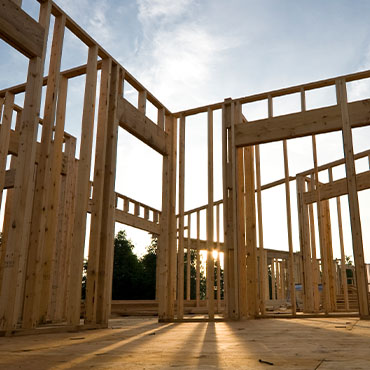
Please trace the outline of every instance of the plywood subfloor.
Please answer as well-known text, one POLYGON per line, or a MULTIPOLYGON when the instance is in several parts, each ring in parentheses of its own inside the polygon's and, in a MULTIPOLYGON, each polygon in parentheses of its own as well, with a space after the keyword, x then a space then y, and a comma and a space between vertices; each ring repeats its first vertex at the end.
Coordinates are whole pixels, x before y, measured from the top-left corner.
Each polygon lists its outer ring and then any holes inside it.
POLYGON ((18 337, 0 338, 0 369, 121 369, 198 369, 319 369, 370 369, 370 322, 351 318, 276 319, 256 320, 252 321, 207 323, 203 322, 158 324, 155 318, 134 318, 130 317, 111 320, 109 329, 105 329, 71 333, 46 334, 18 337), (259 360, 268 361, 274 365, 259 362, 259 360))

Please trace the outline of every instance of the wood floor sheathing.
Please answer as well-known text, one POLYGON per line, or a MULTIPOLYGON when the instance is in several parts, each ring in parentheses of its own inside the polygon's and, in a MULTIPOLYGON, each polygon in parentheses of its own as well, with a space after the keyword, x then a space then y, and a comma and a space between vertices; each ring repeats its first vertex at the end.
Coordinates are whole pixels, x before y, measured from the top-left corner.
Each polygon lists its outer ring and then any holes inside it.
POLYGON ((329 369, 370 369, 370 321, 364 321, 353 318, 334 318, 274 319, 237 322, 222 322, 158 323, 156 318, 142 318, 129 317, 110 320, 109 329, 92 330, 72 333, 60 333, 0 338, 0 369, 122 369, 305 369, 320 370, 329 369), (259 360, 270 362, 271 364, 264 363, 259 360))

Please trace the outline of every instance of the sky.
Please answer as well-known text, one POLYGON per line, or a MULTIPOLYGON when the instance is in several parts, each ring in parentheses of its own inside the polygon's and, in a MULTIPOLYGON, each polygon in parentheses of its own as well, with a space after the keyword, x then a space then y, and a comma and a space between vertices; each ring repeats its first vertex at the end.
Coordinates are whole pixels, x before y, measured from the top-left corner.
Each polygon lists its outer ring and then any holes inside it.
MULTIPOLYGON (((221 101, 229 97, 235 98, 359 71, 370 68, 370 29, 369 24, 370 2, 365 0, 313 0, 309 1, 285 0, 177 0, 98 0, 57 0, 56 3, 93 37, 152 93, 173 112, 221 101)), ((120 129, 116 191, 161 209, 161 156, 120 129)), ((186 132, 186 157, 185 210, 207 204, 206 116, 188 118, 186 132)), ((287 249, 284 191, 280 188, 262 193, 265 248, 287 249)), ((0 60, 0 88, 22 82, 25 78, 25 59, 0 40, 0 54, 7 57, 0 60), (17 72, 10 74, 6 72, 11 68, 17 72)), ((261 168, 262 184, 284 177, 281 142, 261 146, 261 168)), ((289 161, 291 175, 313 167, 310 138, 288 141, 289 161)), ((70 93, 67 105, 67 131, 79 137, 82 98, 80 92, 83 80, 76 79, 70 83, 70 93)), ((340 133, 317 136, 319 164, 341 158, 343 154, 340 133)), ((62 70, 86 63, 87 49, 69 33, 66 32, 62 70)), ((215 201, 222 197, 221 141, 220 112, 215 112, 215 201)), ((359 193, 366 260, 370 262, 370 234, 366 227, 370 221, 368 190, 359 193)), ((332 88, 306 95, 309 108, 335 103, 335 96, 332 88)), ((353 130, 354 150, 358 152, 369 148, 370 128, 353 130)), ((289 99, 274 99, 274 114, 283 114, 297 109, 299 100, 294 96, 289 99)), ((148 235, 125 227, 140 255, 151 240, 148 235)), ((349 99, 370 98, 370 82, 349 86, 349 99)), ((352 255, 347 201, 346 197, 342 197, 346 254, 352 255)), ((268 108, 263 103, 244 107, 243 111, 248 120, 265 117, 268 108)), ((295 192, 295 183, 291 183, 294 249, 299 249, 295 192)), ((334 256, 339 257, 335 204, 331 201, 333 232, 334 256)), ((35 0, 23 0, 23 8, 34 15, 38 13, 35 0)), ((366 162, 358 165, 358 172, 368 169, 366 162)), ((134 98, 127 90, 127 99, 134 98)), ((344 171, 338 171, 337 176, 342 176, 344 171)))

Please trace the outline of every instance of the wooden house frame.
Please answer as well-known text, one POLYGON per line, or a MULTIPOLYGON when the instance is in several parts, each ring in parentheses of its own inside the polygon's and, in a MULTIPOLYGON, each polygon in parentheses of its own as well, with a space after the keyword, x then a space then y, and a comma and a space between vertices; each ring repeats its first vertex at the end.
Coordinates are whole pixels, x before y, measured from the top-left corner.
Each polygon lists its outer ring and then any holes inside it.
MULTIPOLYGON (((6 193, 2 242, 0 252, 0 331, 5 332, 33 329, 48 322, 65 322, 64 328, 107 326, 110 313, 113 256, 114 222, 120 222, 158 235, 157 293, 159 321, 184 320, 184 300, 190 300, 190 269, 184 274, 184 250, 188 250, 186 264, 190 265, 190 249, 196 250, 196 303, 199 307, 200 250, 207 250, 207 293, 207 320, 215 320, 215 314, 224 311, 224 318, 236 320, 264 316, 268 285, 267 260, 272 268, 287 272, 291 302, 295 302, 295 275, 289 182, 295 179, 297 184, 300 242, 304 289, 304 311, 311 313, 319 312, 317 288, 317 261, 310 226, 314 222, 310 205, 316 201, 318 209, 324 292, 324 309, 327 314, 335 310, 330 277, 331 251, 323 247, 328 240, 330 227, 327 200, 348 193, 360 318, 369 318, 368 282, 365 267, 357 191, 370 187, 369 172, 356 175, 354 164, 355 158, 369 156, 369 152, 353 154, 351 128, 370 125, 370 100, 347 102, 346 83, 370 77, 370 71, 353 74, 237 99, 226 99, 222 102, 175 113, 168 109, 51 0, 40 0, 39 20, 35 21, 21 8, 22 0, 0 0, 0 36, 29 59, 27 83, 0 90, 0 198, 6 193), (162 209, 158 210, 115 192, 118 127, 123 128, 163 156, 162 193, 162 209), (208 204, 192 210, 185 210, 185 127, 187 117, 201 113, 206 113, 208 166, 208 204), (278 263, 263 246, 261 190, 285 183, 289 257, 278 263), (85 76, 80 153, 76 160, 76 138, 64 131, 69 80, 78 76, 85 76), (261 185, 259 144, 281 140, 283 146, 285 178, 270 184, 261 185), (294 177, 289 175, 287 140, 312 135, 315 168, 294 177), (344 159, 318 168, 314 135, 341 130, 343 137, 344 159), (213 138, 213 117, 215 111, 222 112, 222 146, 223 200, 214 201, 213 138), (60 70, 65 29, 72 32, 88 49, 87 64, 64 71, 60 70), (305 92, 326 86, 335 86, 337 93, 337 105, 306 111, 305 92), (298 93, 301 97, 301 112, 276 117, 273 114, 273 98, 298 93), (84 322, 81 322, 81 281, 84 253, 87 213, 91 213, 91 223, 84 322), (242 114, 243 104, 265 100, 268 106, 268 119, 248 122, 242 114), (345 163, 347 177, 324 185, 318 181, 318 172, 345 163), (220 252, 216 261, 216 287, 214 280, 214 250, 224 253, 224 282, 225 298, 221 300, 220 273, 220 252), (123 97, 125 80, 138 92, 138 100, 135 107, 123 97), (54 22, 48 74, 45 78, 44 69, 51 17, 54 22), (97 128, 93 182, 90 181, 94 124, 97 128), (200 213, 203 209, 207 211, 205 241, 200 238, 200 213), (154 123, 146 113, 147 101, 157 109, 157 119, 154 123), (24 93, 24 104, 20 107, 14 103, 15 97, 24 93), (41 97, 42 87, 46 87, 45 102, 42 108, 41 97), (95 107, 97 90, 100 96, 95 120, 95 107), (191 230, 196 229, 197 238, 191 239, 191 230), (16 126, 12 129, 12 116, 16 115, 16 126), (176 176, 177 158, 179 158, 178 180, 176 176), (220 234, 223 219, 223 242, 220 234), (178 212, 176 216, 176 197, 178 201, 178 212), (40 129, 41 141, 36 140, 40 129), (188 289, 184 293, 184 280, 188 289)), ((296 306, 292 303, 292 315, 296 315, 296 306)))

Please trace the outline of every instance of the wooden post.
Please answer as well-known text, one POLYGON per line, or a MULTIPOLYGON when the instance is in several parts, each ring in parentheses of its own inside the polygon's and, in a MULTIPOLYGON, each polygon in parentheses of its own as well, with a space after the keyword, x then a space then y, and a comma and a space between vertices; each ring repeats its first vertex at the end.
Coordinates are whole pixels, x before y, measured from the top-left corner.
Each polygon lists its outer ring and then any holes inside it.
POLYGON ((265 305, 266 293, 265 289, 267 276, 265 267, 267 263, 265 259, 264 247, 263 234, 262 209, 261 188, 260 158, 259 145, 256 145, 255 148, 256 175, 257 195, 257 203, 258 225, 258 230, 259 262, 259 293, 260 291, 259 300, 259 308, 262 315, 266 314, 265 313, 265 305))
POLYGON ((47 204, 49 195, 52 164, 51 166, 52 139, 58 91, 59 87, 60 67, 64 34, 65 16, 61 15, 55 19, 55 22, 49 70, 49 74, 45 102, 41 144, 41 150, 37 168, 35 195, 34 196, 27 268, 27 272, 25 290, 25 297, 23 311, 23 328, 31 328, 36 326, 40 319, 40 300, 46 300, 46 312, 49 298, 42 295, 43 280, 47 278, 50 283, 50 273, 47 268, 52 256, 53 248, 52 241, 45 239, 46 226, 46 222, 49 217, 47 204), (45 262, 44 258, 44 250, 52 252, 45 255, 49 257, 45 262))
POLYGON ((257 251, 256 220, 255 189, 254 158, 254 147, 244 148, 244 165, 245 197, 245 218, 246 226, 245 230, 246 238, 246 253, 247 259, 246 263, 247 267, 247 273, 248 315, 252 318, 259 314, 258 299, 258 290, 257 251))
MULTIPOLYGON (((318 312, 320 308, 320 295, 318 287, 319 281, 319 269, 316 252, 315 222, 314 219, 313 205, 311 202, 308 206, 309 212, 310 237, 311 244, 312 260, 312 276, 314 300, 314 312, 318 312)), ((313 188, 314 178, 312 173, 311 179, 308 183, 308 188, 310 192, 313 188)))
POLYGON ((277 258, 276 263, 276 276, 277 294, 277 299, 280 300, 282 299, 281 294, 281 264, 279 260, 277 258))
POLYGON ((145 90, 141 90, 143 91, 139 91, 138 98, 138 110, 143 113, 146 114, 146 107, 147 91, 145 90))
POLYGON ((208 309, 208 314, 209 320, 214 320, 214 261, 213 252, 214 232, 213 195, 213 114, 212 110, 208 108, 207 116, 208 120, 207 130, 208 134, 208 195, 207 218, 207 287, 208 309))
POLYGON ((331 312, 336 310, 336 301, 335 280, 334 263, 333 254, 332 241, 331 226, 330 213, 329 200, 324 200, 326 201, 322 201, 322 208, 323 222, 322 227, 323 225, 324 238, 326 251, 328 275, 330 307, 331 312))
POLYGON ((308 208, 303 199, 303 194, 305 190, 305 179, 301 176, 297 176, 296 180, 297 190, 297 201, 298 211, 299 225, 300 247, 302 255, 303 261, 303 270, 304 304, 304 308, 305 312, 314 312, 312 271, 311 256, 309 238, 309 229, 308 212, 308 208))
POLYGON ((200 212, 198 209, 197 214, 197 245, 196 264, 196 306, 199 307, 200 305, 200 212))
MULTIPOLYGON (((237 241, 237 246, 235 258, 235 264, 237 273, 238 289, 238 297, 239 319, 247 318, 248 316, 250 305, 248 305, 249 301, 252 297, 247 297, 247 290, 248 282, 247 268, 246 235, 246 222, 245 215, 246 197, 245 195, 247 183, 245 183, 245 172, 247 168, 244 157, 246 154, 251 161, 250 152, 253 148, 247 148, 248 152, 246 153, 243 148, 234 148, 235 160, 235 172, 234 176, 235 180, 235 194, 234 207, 236 215, 235 218, 235 227, 234 231, 236 234, 235 240, 237 241)), ((234 124, 242 121, 241 104, 235 103, 234 124)), ((254 193, 254 182, 253 184, 253 195, 254 193)))
POLYGON ((268 275, 269 277, 268 270, 268 263, 267 254, 267 250, 264 250, 264 262, 265 260, 264 267, 265 285, 264 289, 265 293, 265 300, 268 299, 269 299, 269 280, 268 275))
POLYGON ((159 321, 166 321, 174 319, 174 304, 176 297, 176 261, 177 233, 176 210, 176 174, 177 152, 177 120, 171 116, 166 116, 165 124, 165 129, 169 136, 169 154, 163 157, 162 204, 162 210, 160 222, 161 231, 158 243, 158 257, 159 279, 158 289, 159 307, 159 321))
MULTIPOLYGON (((6 251, 5 247, 7 244, 8 235, 11 227, 11 214, 13 199, 13 195, 14 189, 7 189, 7 193, 4 214, 4 219, 2 233, 2 241, 0 257, 0 296, 1 294, 2 280, 5 266, 4 264, 6 251)), ((22 120, 22 112, 17 112, 15 132, 19 133, 20 128, 22 120)), ((10 169, 16 169, 16 157, 12 155, 10 163, 10 169)))
POLYGON ((236 251, 235 249, 236 241, 234 228, 235 228, 234 222, 235 174, 234 164, 235 158, 234 140, 233 136, 234 132, 234 103, 229 99, 225 99, 222 108, 222 143, 223 173, 223 199, 224 221, 224 260, 225 288, 227 312, 230 319, 238 319, 239 315, 238 302, 238 289, 237 268, 235 262, 236 251))
POLYGON ((294 256, 293 247, 292 230, 291 213, 290 190, 289 172, 288 155, 287 142, 285 139, 283 142, 284 161, 285 183, 286 204, 287 220, 288 241, 289 249, 289 257, 288 261, 289 275, 290 276, 289 283, 292 312, 293 315, 296 315, 296 302, 295 293, 294 270, 294 256))
POLYGON ((165 110, 164 108, 160 108, 158 109, 157 118, 157 122, 158 126, 164 130, 165 129, 164 125, 165 121, 165 110))
POLYGON ((51 9, 51 1, 46 1, 40 4, 39 24, 45 29, 43 44, 43 52, 41 57, 33 57, 29 63, 23 113, 19 139, 17 169, 14 182, 13 201, 11 216, 11 227, 5 247, 5 267, 2 284, 0 306, 0 329, 6 329, 15 328, 20 313, 22 309, 26 259, 29 239, 29 226, 32 215, 32 195, 33 181, 30 181, 33 177, 35 167, 36 143, 38 124, 38 113, 40 107, 43 73, 51 9))
POLYGON ((68 158, 67 165, 67 176, 66 183, 67 190, 64 218, 65 218, 63 230, 67 233, 65 234, 66 260, 64 275, 64 286, 59 297, 59 301, 61 306, 61 314, 64 319, 67 319, 67 308, 69 305, 70 296, 69 291, 70 269, 71 261, 73 257, 72 251, 73 245, 73 226, 75 221, 76 209, 76 204, 77 200, 76 195, 77 178, 78 170, 78 162, 75 157, 76 153, 76 147, 77 141, 75 137, 66 138, 65 152, 68 158))
POLYGON ((284 286, 284 290, 283 295, 284 293, 284 299, 287 299, 288 283, 289 276, 288 265, 288 261, 285 259, 283 262, 283 272, 284 286))
POLYGON ((4 111, 1 124, 0 137, 0 209, 1 207, 3 190, 4 190, 6 166, 10 137, 11 124, 13 112, 14 102, 14 94, 10 93, 11 92, 6 92, 5 97, 4 111))
POLYGON ((316 140, 315 135, 312 135, 313 160, 314 164, 314 169, 315 187, 317 194, 316 205, 317 203, 318 227, 319 231, 320 247, 320 253, 322 265, 322 291, 323 297, 325 314, 331 311, 330 296, 329 277, 329 273, 327 261, 327 250, 325 247, 325 237, 323 227, 323 217, 322 204, 320 196, 320 185, 318 173, 317 155, 316 140))
MULTIPOLYGON (((122 77, 119 66, 113 62, 111 70, 109 89, 108 118, 106 128, 105 162, 104 167, 104 185, 102 191, 102 203, 103 207, 101 211, 100 244, 97 286, 96 323, 100 324, 107 325, 111 309, 111 298, 113 270, 114 248, 115 214, 115 191, 116 165, 118 138, 118 129, 117 106, 120 93, 120 84, 122 87, 122 77)), ((105 114, 105 107, 103 107, 101 112, 105 114)))
POLYGON ((221 280, 220 253, 221 252, 220 245, 220 209, 219 204, 217 204, 216 209, 216 232, 217 252, 217 262, 216 260, 217 268, 217 310, 219 314, 221 310, 221 280))
MULTIPOLYGON (((341 258, 341 265, 340 269, 341 273, 341 284, 343 289, 344 299, 345 310, 349 312, 349 302, 347 282, 346 271, 346 265, 344 247, 343 228, 342 224, 341 205, 340 197, 336 197, 337 214, 338 220, 338 228, 340 244, 341 258)), ((333 169, 329 168, 329 181, 331 182, 333 181, 333 177, 332 170, 333 169)))
POLYGON ((184 243, 184 207, 185 173, 185 116, 182 115, 180 118, 180 126, 179 149, 179 232, 177 262, 178 267, 177 280, 177 319, 183 319, 184 311, 184 243))
MULTIPOLYGON (((66 169, 66 176, 63 176, 61 184, 60 204, 58 208, 58 228, 56 238, 56 243, 59 247, 60 251, 59 260, 59 267, 54 276, 56 289, 55 295, 54 310, 52 311, 51 318, 54 321, 61 321, 65 319, 65 303, 68 268, 70 261, 70 257, 71 241, 70 234, 74 218, 74 211, 75 171, 75 163, 76 139, 72 137, 65 139, 65 150, 64 152, 67 158, 66 169)), ((58 108, 58 118, 60 112, 58 108)), ((63 84, 62 79, 61 84, 62 86, 63 84)))
POLYGON ((103 195, 105 175, 107 137, 108 135, 108 117, 110 88, 111 72, 112 62, 110 58, 105 58, 102 63, 100 93, 98 115, 94 170, 93 193, 91 208, 91 219, 90 238, 87 270, 86 293, 85 305, 86 313, 86 323, 96 323, 97 283, 99 271, 100 235, 103 222, 108 222, 102 219, 103 199, 103 195))
POLYGON ((271 268, 271 275, 272 293, 272 300, 276 300, 276 287, 275 270, 275 258, 272 259, 271 268))
MULTIPOLYGON (((52 294, 54 298, 53 304, 56 305, 56 292, 58 285, 52 284, 53 280, 57 282, 59 278, 60 270, 61 256, 64 252, 60 245, 56 244, 58 224, 63 225, 62 220, 58 219, 64 214, 59 212, 60 198, 62 177, 61 175, 63 156, 63 146, 67 95, 68 79, 62 76, 59 85, 54 141, 51 151, 51 160, 49 164, 51 183, 47 208, 48 215, 46 220, 45 241, 45 245, 43 259, 43 281, 41 295, 39 315, 39 321, 44 320, 51 311, 51 303, 50 298, 52 294)), ((54 306, 53 313, 57 309, 54 306)))
POLYGON ((187 269, 186 286, 187 290, 186 291, 186 300, 190 301, 191 285, 190 287, 191 279, 191 251, 190 247, 191 243, 191 216, 189 212, 187 219, 188 221, 188 226, 187 233, 188 231, 187 246, 187 269))
POLYGON ((362 238, 361 223, 357 191, 356 172, 355 170, 351 127, 348 109, 346 86, 344 79, 340 79, 336 81, 337 93, 337 100, 341 109, 342 121, 342 130, 343 144, 345 160, 346 174, 351 225, 353 250, 355 266, 357 286, 359 305, 359 311, 360 317, 368 317, 369 315, 368 283, 364 260, 364 255, 362 238))
POLYGON ((69 287, 70 298, 67 313, 67 319, 69 324, 76 325, 80 323, 81 290, 83 261, 85 241, 86 219, 89 196, 89 183, 91 163, 91 156, 93 136, 97 74, 97 61, 98 47, 95 45, 89 47, 86 78, 81 139, 77 182, 76 197, 78 201, 76 203, 75 220, 73 230, 73 235, 72 254, 74 257, 71 262, 70 268, 69 287))

